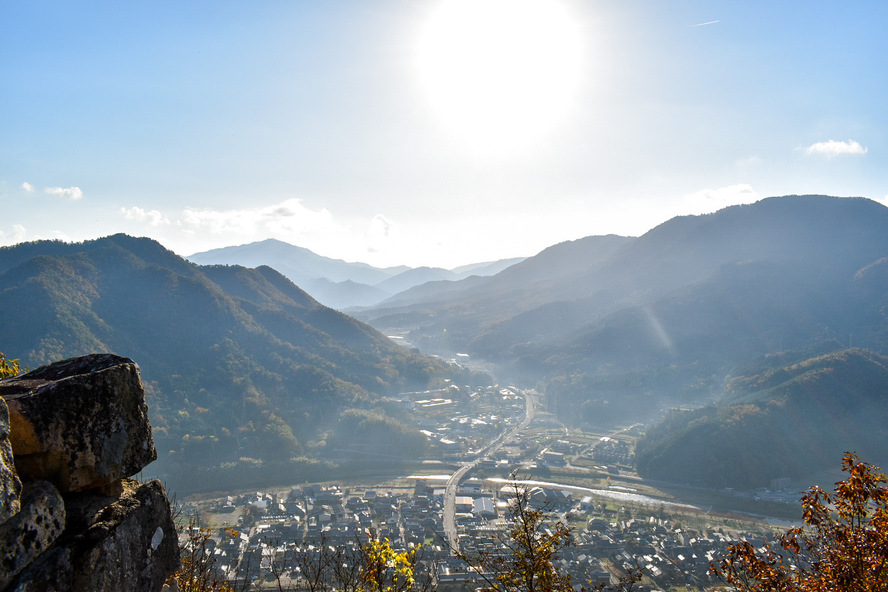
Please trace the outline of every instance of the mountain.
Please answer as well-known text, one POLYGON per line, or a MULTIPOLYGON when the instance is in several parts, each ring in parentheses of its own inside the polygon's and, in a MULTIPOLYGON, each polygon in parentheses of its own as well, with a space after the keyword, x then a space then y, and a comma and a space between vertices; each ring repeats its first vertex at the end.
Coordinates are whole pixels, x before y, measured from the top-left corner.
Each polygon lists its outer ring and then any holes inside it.
POLYGON ((458 278, 466 278, 472 276, 492 276, 524 260, 524 256, 523 257, 509 258, 495 261, 470 264, 457 267, 450 270, 456 274, 458 278))
POLYGON ((324 257, 309 250, 274 239, 266 240, 242 245, 219 248, 186 256, 189 261, 204 265, 240 265, 252 268, 267 265, 277 270, 326 305, 339 309, 376 303, 391 295, 391 292, 373 288, 375 284, 409 270, 406 266, 378 268, 362 263, 356 263, 324 257))
POLYGON ((406 266, 387 268, 378 268, 362 263, 347 262, 318 255, 310 250, 274 239, 268 239, 243 245, 225 247, 195 254, 185 257, 190 261, 203 265, 217 264, 240 265, 247 267, 257 267, 265 264, 274 268, 298 285, 308 280, 323 278, 335 283, 348 280, 369 285, 374 285, 388 278, 408 270, 406 266))
POLYGON ((386 448, 375 452, 399 456, 421 455, 426 451, 425 437, 403 422, 402 412, 384 402, 384 396, 407 390, 424 389, 457 371, 438 360, 405 350, 368 325, 322 305, 271 267, 200 266, 182 259, 152 240, 117 235, 76 244, 45 240, 0 249, 0 329, 3 351, 31 367, 84 353, 111 352, 134 359, 141 367, 160 459, 152 468, 178 488, 222 486, 228 477, 244 484, 268 479, 282 470, 296 476, 343 460, 335 448, 359 435, 386 448), (354 418, 364 417, 357 431, 354 418))
POLYGON ((301 285, 320 301, 333 308, 340 310, 346 310, 356 307, 372 305, 388 298, 391 294, 387 291, 374 286, 353 281, 349 279, 339 282, 333 282, 325 278, 317 278, 313 280, 307 280, 301 285))
POLYGON ((783 478, 797 480, 831 469, 846 451, 854 451, 874 464, 883 464, 888 458, 888 432, 883 428, 888 420, 888 358, 860 349, 851 349, 783 365, 781 356, 761 360, 760 374, 737 375, 730 380, 725 398, 718 404, 691 411, 675 411, 665 420, 649 430, 637 447, 638 470, 644 477, 714 487, 752 488, 769 486, 772 480, 783 478))
POLYGON ((460 278, 455 272, 440 268, 420 267, 408 270, 401 273, 376 284, 376 287, 386 292, 390 295, 395 294, 411 288, 415 286, 434 281, 452 281, 460 278))
MULTIPOLYGON (((516 262, 490 277, 471 276, 456 282, 438 282, 434 285, 420 285, 398 294, 381 303, 361 311, 358 316, 379 326, 396 327, 403 315, 412 316, 418 311, 432 321, 444 313, 449 324, 489 325, 536 307, 541 303, 559 299, 559 282, 574 275, 584 265, 592 265, 605 259, 616 250, 634 239, 612 235, 589 237, 552 246, 533 257, 516 262), (430 307, 441 308, 432 314, 430 307)), ((416 317, 421 326, 426 324, 421 317, 416 317)))
POLYGON ((410 329, 408 339, 425 351, 446 354, 459 351, 496 365, 499 376, 545 386, 551 407, 566 421, 609 425, 615 422, 654 419, 665 406, 707 403, 720 394, 725 376, 737 365, 772 352, 799 349, 818 355, 847 347, 848 341, 880 353, 888 353, 888 286, 885 282, 888 251, 888 208, 872 200, 809 195, 768 198, 753 204, 730 207, 709 215, 676 217, 638 237, 597 236, 556 245, 489 278, 479 278, 436 291, 417 287, 355 315, 385 331, 410 329))
POLYGON ((411 268, 404 266, 378 268, 362 263, 352 263, 320 256, 307 249, 273 239, 243 245, 227 247, 194 254, 187 257, 190 261, 201 264, 241 265, 247 267, 269 266, 279 271, 325 305, 341 310, 374 305, 402 291, 426 282, 444 280, 458 280, 474 275, 492 275, 523 259, 516 258, 466 265, 452 270, 425 267, 411 268))

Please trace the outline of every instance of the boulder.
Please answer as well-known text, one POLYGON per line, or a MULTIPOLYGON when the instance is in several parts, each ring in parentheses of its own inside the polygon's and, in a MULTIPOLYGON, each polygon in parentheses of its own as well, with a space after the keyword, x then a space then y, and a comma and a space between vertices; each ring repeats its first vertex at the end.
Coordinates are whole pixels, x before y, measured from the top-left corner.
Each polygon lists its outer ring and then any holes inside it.
POLYGON ((64 502, 58 490, 50 483, 43 481, 28 485, 24 490, 21 501, 21 509, 17 514, 0 525, 0 590, 4 589, 17 574, 34 561, 51 546, 62 533, 66 523, 64 502))
POLYGON ((15 583, 3 592, 68 592, 68 587, 73 580, 73 567, 70 561, 70 550, 66 549, 53 547, 25 569, 15 583))
POLYGON ((159 592, 168 576, 178 568, 179 554, 178 539, 170 505, 162 484, 158 480, 142 484, 130 478, 156 457, 138 365, 128 359, 109 354, 95 354, 52 364, 21 376, 0 380, 0 592, 47 592, 138 591, 159 592))
POLYGON ((15 467, 22 480, 49 480, 63 492, 110 486, 122 478, 136 474, 156 457, 139 369, 132 360, 111 354, 93 354, 52 364, 20 376, 0 381, 0 396, 8 403, 11 428, 9 435, 15 459, 15 467))
POLYGON ((8 409, 4 400, 0 397, 0 523, 14 515, 20 510, 21 483, 15 471, 12 449, 9 438, 10 430, 8 409))
POLYGON ((123 493, 119 496, 105 496, 97 491, 66 495, 68 527, 63 536, 51 550, 21 573, 8 591, 48 591, 89 592, 160 591, 167 577, 178 568, 179 554, 177 534, 164 488, 157 480, 142 484, 128 479, 122 482, 123 493))

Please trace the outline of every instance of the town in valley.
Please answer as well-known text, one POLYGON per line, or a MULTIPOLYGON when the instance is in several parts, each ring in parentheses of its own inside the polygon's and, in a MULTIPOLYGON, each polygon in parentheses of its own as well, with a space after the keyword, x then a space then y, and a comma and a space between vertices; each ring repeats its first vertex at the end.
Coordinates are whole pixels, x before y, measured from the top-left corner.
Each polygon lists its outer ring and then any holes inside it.
POLYGON ((417 462, 411 474, 395 475, 321 483, 298 483, 245 492, 194 494, 180 501, 183 544, 187 544, 188 526, 204 528, 207 551, 212 553, 219 576, 233 582, 246 580, 256 589, 305 589, 305 562, 333 549, 352 557, 371 539, 386 540, 396 550, 417 550, 417 577, 439 589, 470 590, 483 584, 482 577, 465 559, 501 551, 510 526, 509 504, 519 487, 534 508, 544 509, 553 525, 558 521, 571 529, 571 543, 558 554, 557 566, 578 586, 611 585, 635 569, 644 574, 637 590, 703 590, 724 585, 709 573, 728 545, 742 539, 763 546, 775 527, 797 518, 799 493, 781 481, 754 492, 682 490, 643 482, 634 471, 634 442, 643 426, 624 426, 604 433, 566 428, 545 410, 546 400, 536 391, 509 386, 470 388, 450 384, 438 390, 401 394, 396 401, 413 413, 427 437, 441 442, 442 458, 417 462))

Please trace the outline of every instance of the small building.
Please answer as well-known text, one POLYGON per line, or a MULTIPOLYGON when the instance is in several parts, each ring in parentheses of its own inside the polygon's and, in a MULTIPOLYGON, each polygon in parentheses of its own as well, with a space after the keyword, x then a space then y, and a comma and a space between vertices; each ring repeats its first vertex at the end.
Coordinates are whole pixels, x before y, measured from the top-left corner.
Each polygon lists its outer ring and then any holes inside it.
POLYGON ((475 499, 474 498, 473 512, 476 516, 488 519, 495 518, 496 514, 493 499, 489 497, 480 497, 475 499))
POLYGON ((467 496, 457 496, 455 499, 455 506, 456 512, 472 512, 474 509, 474 498, 467 496))

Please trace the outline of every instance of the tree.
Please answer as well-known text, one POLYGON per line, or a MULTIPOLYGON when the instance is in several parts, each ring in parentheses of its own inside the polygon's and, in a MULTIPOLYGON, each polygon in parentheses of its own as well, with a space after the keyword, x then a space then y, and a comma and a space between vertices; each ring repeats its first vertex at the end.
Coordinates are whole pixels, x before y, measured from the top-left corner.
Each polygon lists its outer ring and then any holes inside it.
POLYGON ((180 547, 181 557, 181 567, 170 579, 175 582, 178 592, 234 592, 232 587, 218 577, 215 568, 216 560, 207 547, 211 534, 209 530, 198 526, 196 520, 192 518, 186 530, 187 538, 184 544, 180 547))
POLYGON ((726 556, 717 564, 712 563, 711 570, 741 591, 756 591, 803 592, 819 590, 858 592, 888 590, 888 480, 878 467, 862 462, 855 453, 846 452, 841 465, 849 477, 837 483, 834 494, 813 486, 801 499, 805 526, 791 529, 776 539, 776 546, 768 544, 762 551, 745 541, 728 547, 726 556))
MULTIPOLYGON (((341 592, 357 592, 361 589, 362 545, 351 547, 342 545, 338 546, 332 546, 327 542, 326 538, 322 533, 320 543, 315 546, 307 545, 297 546, 294 550, 294 562, 300 577, 301 585, 297 589, 303 589, 309 592, 326 592, 330 590, 335 590, 341 592)), ((278 582, 281 578, 275 572, 278 582)))
POLYGON ((3 352, 0 352, 0 379, 18 375, 21 371, 19 363, 19 359, 14 359, 8 360, 3 352))
MULTIPOLYGON (((354 545, 331 546, 323 535, 317 544, 298 544, 283 557, 277 558, 271 553, 263 564, 272 574, 279 592, 286 590, 303 590, 311 592, 424 592, 430 579, 417 580, 421 546, 417 545, 406 551, 395 550, 387 539, 380 539, 370 536, 365 543, 357 538, 354 545), (290 575, 285 585, 284 581, 286 573, 290 575)), ((278 546, 278 541, 266 540, 262 546, 273 549, 278 546)))
POLYGON ((406 592, 412 589, 416 583, 414 575, 417 559, 418 546, 406 551, 398 551, 392 548, 388 540, 379 540, 372 537, 369 542, 361 548, 362 567, 361 571, 362 591, 367 592, 406 592))
MULTIPOLYGON (((487 584, 490 591, 503 592, 573 592, 574 588, 569 574, 561 571, 553 564, 560 550, 571 544, 573 539, 571 530, 561 519, 552 522, 550 512, 545 508, 534 507, 530 492, 513 477, 510 484, 515 493, 509 507, 509 521, 511 525, 502 542, 504 549, 497 553, 483 553, 477 557, 470 557, 457 550, 457 555, 469 564, 487 584)), ((624 575, 613 589, 619 591, 630 591, 641 578, 641 571, 635 570, 624 575)), ((595 590, 603 590, 608 587, 600 584, 595 590)))

